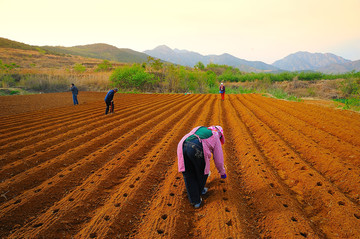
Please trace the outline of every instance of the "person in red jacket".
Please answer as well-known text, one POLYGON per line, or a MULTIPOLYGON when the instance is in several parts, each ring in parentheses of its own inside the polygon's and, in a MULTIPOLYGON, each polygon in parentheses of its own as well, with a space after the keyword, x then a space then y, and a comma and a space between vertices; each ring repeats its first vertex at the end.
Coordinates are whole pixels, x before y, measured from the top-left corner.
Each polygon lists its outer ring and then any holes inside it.
POLYGON ((222 101, 224 101, 225 89, 225 87, 223 83, 222 82, 219 89, 219 93, 220 91, 222 101))
POLYGON ((195 128, 181 139, 177 147, 178 165, 178 171, 182 172, 189 200, 192 205, 196 208, 200 207, 202 200, 201 195, 206 194, 208 190, 205 186, 210 170, 210 161, 212 154, 217 170, 223 179, 227 178, 225 170, 222 145, 225 141, 222 126, 214 126, 206 127, 200 126, 195 128))

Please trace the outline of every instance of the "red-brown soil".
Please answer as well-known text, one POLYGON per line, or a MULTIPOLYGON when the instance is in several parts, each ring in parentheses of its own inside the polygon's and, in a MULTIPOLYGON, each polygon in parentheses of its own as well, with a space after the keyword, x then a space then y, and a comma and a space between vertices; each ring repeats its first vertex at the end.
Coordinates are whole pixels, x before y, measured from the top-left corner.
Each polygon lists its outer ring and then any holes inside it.
POLYGON ((105 115, 104 93, 82 92, 79 96, 80 105, 73 107, 70 93, 0 97, 0 238, 345 238, 360 238, 360 114, 302 102, 291 102, 264 97, 256 94, 240 95, 227 95, 225 101, 221 101, 218 95, 142 94, 115 94, 115 114, 105 115), (177 172, 176 146, 184 134, 199 125, 223 125, 226 141, 223 147, 228 178, 221 179, 212 162, 211 169, 212 173, 207 182, 209 190, 200 209, 194 209, 188 201, 181 173, 177 172))

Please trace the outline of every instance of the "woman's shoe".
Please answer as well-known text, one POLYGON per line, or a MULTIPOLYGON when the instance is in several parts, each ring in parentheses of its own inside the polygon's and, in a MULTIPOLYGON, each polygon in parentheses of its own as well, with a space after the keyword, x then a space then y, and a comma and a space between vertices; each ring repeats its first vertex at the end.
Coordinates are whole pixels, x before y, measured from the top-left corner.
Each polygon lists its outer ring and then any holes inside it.
POLYGON ((196 209, 200 207, 201 206, 202 198, 200 198, 200 202, 199 203, 194 205, 195 210, 196 209))

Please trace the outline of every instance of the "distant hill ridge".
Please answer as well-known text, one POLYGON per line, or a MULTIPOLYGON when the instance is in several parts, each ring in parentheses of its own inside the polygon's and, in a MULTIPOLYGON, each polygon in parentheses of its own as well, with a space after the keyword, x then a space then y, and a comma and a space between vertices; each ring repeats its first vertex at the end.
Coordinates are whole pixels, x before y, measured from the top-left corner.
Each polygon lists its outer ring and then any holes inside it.
POLYGON ((241 70, 247 72, 257 72, 262 71, 267 72, 290 71, 318 71, 326 73, 343 73, 355 70, 356 71, 360 71, 360 61, 351 61, 330 53, 313 53, 301 51, 291 54, 284 58, 275 62, 270 65, 260 61, 249 61, 241 59, 226 53, 221 55, 209 55, 205 56, 198 53, 185 50, 181 50, 175 49, 173 50, 165 45, 161 45, 151 50, 143 51, 148 55, 162 59, 173 63, 192 67, 200 61, 206 65, 210 63, 223 64, 239 68, 241 70))
POLYGON ((351 61, 330 53, 312 53, 301 51, 291 54, 284 58, 277 61, 270 65, 260 61, 249 61, 235 57, 227 53, 220 55, 202 55, 198 53, 186 50, 172 49, 164 45, 159 46, 151 50, 140 52, 125 48, 118 48, 114 46, 102 43, 76 46, 71 47, 55 46, 32 46, 27 44, 14 41, 0 37, 0 47, 5 48, 13 48, 25 50, 33 50, 48 54, 61 55, 74 55, 91 58, 102 59, 119 62, 130 63, 138 63, 147 62, 148 56, 156 57, 164 61, 170 62, 181 65, 193 67, 200 61, 206 65, 212 62, 216 64, 233 66, 238 68, 242 71, 249 72, 268 72, 291 71, 318 71, 326 73, 343 73, 355 70, 360 72, 360 60, 356 61, 351 61))
POLYGON ((312 53, 301 51, 294 53, 289 55, 284 58, 273 63, 272 65, 284 70, 291 71, 317 70, 319 68, 325 67, 334 64, 343 64, 347 63, 351 61, 335 55, 330 53, 312 53))
POLYGON ((0 47, 5 48, 12 48, 26 50, 30 50, 41 51, 47 54, 62 55, 67 54, 72 55, 76 55, 84 57, 100 59, 104 59, 114 61, 128 63, 139 63, 146 62, 148 55, 140 52, 134 51, 130 49, 120 49, 114 46, 106 44, 101 43, 97 44, 93 44, 78 46, 69 47, 57 46, 34 46, 0 37, 0 47))
POLYGON ((239 68, 240 70, 247 71, 278 71, 279 69, 275 67, 260 61, 249 61, 242 59, 237 58, 227 53, 220 55, 207 55, 205 56, 195 52, 185 50, 181 50, 175 49, 173 50, 165 45, 162 45, 157 47, 152 50, 147 50, 143 52, 153 57, 159 58, 166 61, 181 65, 192 67, 199 62, 201 62, 206 65, 212 62, 213 63, 223 65, 227 65, 239 68))
POLYGON ((103 59, 120 62, 133 63, 139 63, 146 62, 148 57, 146 54, 128 49, 121 49, 111 45, 100 43, 96 44, 84 45, 69 47, 55 46, 43 46, 42 48, 52 51, 60 53, 67 54, 79 55, 85 57, 103 59))
POLYGON ((27 50, 42 51, 48 54, 58 54, 55 52, 51 52, 53 51, 46 50, 41 47, 37 46, 33 46, 23 43, 15 41, 10 40, 5 38, 0 37, 0 47, 5 48, 12 48, 16 49, 27 50))

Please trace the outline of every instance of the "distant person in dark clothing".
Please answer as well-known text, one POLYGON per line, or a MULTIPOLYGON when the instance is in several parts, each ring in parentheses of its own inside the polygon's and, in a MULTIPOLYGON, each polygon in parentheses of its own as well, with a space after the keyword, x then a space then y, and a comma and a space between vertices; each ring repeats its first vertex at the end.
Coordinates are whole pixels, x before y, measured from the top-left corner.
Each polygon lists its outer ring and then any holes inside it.
POLYGON ((114 95, 118 90, 117 88, 114 89, 109 91, 106 96, 105 98, 106 108, 105 114, 107 115, 109 111, 110 106, 111 106, 111 110, 110 113, 113 113, 114 107, 113 99, 114 95))
POLYGON ((219 91, 221 95, 221 100, 224 101, 225 89, 225 87, 223 83, 221 83, 219 90, 219 91))
POLYGON ((78 105, 79 104, 77 99, 78 91, 77 87, 72 83, 71 86, 70 90, 72 91, 73 101, 74 105, 78 105))

